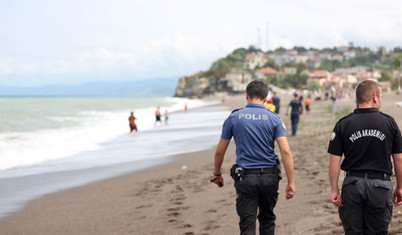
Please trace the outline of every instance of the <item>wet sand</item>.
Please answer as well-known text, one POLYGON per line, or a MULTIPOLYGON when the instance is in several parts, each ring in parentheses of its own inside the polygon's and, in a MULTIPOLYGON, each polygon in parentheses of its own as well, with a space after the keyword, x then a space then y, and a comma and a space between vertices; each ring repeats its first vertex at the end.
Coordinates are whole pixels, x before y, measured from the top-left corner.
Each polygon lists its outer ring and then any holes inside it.
MULTIPOLYGON (((97 235, 132 234, 238 234, 238 218, 235 208, 235 191, 228 171, 235 160, 235 146, 233 140, 227 152, 223 166, 225 183, 225 187, 219 188, 209 182, 213 169, 214 148, 209 150, 175 156, 175 160, 170 163, 114 178, 48 195, 29 203, 25 208, 0 222, 0 234, 54 235, 73 234, 97 235)), ((288 138, 295 162, 295 174, 296 194, 294 199, 286 201, 284 190, 286 183, 286 178, 280 182, 281 193, 275 212, 277 216, 277 234, 343 234, 337 210, 329 201, 331 195, 328 177, 328 155, 326 151, 330 134, 335 123, 340 116, 333 117, 330 113, 330 101, 313 101, 311 114, 302 115, 297 136, 288 138)), ((402 100, 402 96, 384 94, 382 112, 392 115, 397 121, 398 125, 402 127, 402 108, 398 108, 395 103, 402 100)), ((390 234, 402 234, 402 207, 394 208, 393 218, 390 228, 390 234)), ((225 104, 233 108, 243 107, 246 103, 244 96, 226 97, 225 104)), ((337 102, 337 110, 341 115, 352 111, 355 106, 353 100, 337 102)), ((282 99, 281 116, 290 130, 289 117, 285 117, 286 105, 291 98, 284 95, 282 99)))

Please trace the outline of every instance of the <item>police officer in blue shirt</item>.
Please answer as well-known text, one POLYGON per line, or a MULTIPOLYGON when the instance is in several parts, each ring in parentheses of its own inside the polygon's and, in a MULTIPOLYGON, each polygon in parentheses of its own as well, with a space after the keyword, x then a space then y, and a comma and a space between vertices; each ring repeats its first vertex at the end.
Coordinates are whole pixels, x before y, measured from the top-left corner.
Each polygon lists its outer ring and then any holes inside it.
POLYGON ((301 101, 298 95, 295 91, 294 95, 294 99, 292 99, 287 108, 285 116, 286 115, 287 117, 289 110, 290 107, 291 109, 291 122, 292 132, 292 136, 295 136, 298 128, 298 124, 300 117, 300 116, 303 112, 303 106, 301 101))
POLYGON ((398 206, 402 204, 402 139, 400 130, 394 119, 390 116, 380 112, 382 104, 382 89, 376 81, 365 80, 359 84, 356 90, 356 96, 359 106, 354 112, 338 121, 331 135, 328 150, 330 155, 329 174, 332 194, 330 202, 339 207, 339 214, 346 235, 363 234, 388 234, 388 227, 392 217, 392 205, 398 206), (390 178, 392 174, 392 168, 391 155, 393 159, 397 184, 393 194, 390 178), (339 191, 338 184, 340 169, 344 170, 346 174, 342 187, 342 195, 339 191), (344 159, 341 165, 342 155, 344 155, 344 159))
POLYGON ((287 139, 285 127, 279 115, 268 110, 263 105, 267 98, 268 89, 265 83, 261 81, 251 81, 246 88, 246 98, 248 103, 246 107, 242 109, 233 111, 224 123, 220 140, 217 147, 215 155, 215 166, 214 175, 210 180, 221 187, 224 185, 224 180, 221 174, 221 168, 225 153, 232 137, 233 137, 236 144, 236 163, 232 169, 232 176, 235 180, 235 186, 237 195, 236 200, 236 206, 237 212, 240 218, 239 226, 242 234, 255 234, 257 216, 260 225, 260 234, 274 234, 276 217, 273 210, 276 204, 278 197, 278 191, 280 176, 280 166, 278 167, 279 162, 274 151, 275 140, 278 144, 287 176, 286 199, 292 199, 295 193, 294 178, 293 159, 287 139))

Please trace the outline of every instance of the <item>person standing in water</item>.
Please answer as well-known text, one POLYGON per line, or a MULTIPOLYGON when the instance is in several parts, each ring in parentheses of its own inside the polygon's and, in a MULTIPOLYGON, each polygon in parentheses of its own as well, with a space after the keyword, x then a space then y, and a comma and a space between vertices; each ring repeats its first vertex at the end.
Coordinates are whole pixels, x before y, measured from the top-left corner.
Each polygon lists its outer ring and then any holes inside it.
POLYGON ((161 116, 160 107, 158 106, 155 112, 155 116, 156 120, 155 121, 155 125, 159 122, 160 125, 161 123, 161 116))
POLYGON ((165 110, 164 117, 165 117, 164 122, 165 120, 165 125, 168 125, 169 115, 169 114, 168 110, 165 110))
POLYGON ((132 111, 128 119, 129 120, 130 132, 130 133, 134 134, 138 131, 137 128, 136 124, 135 122, 136 118, 133 113, 132 111))

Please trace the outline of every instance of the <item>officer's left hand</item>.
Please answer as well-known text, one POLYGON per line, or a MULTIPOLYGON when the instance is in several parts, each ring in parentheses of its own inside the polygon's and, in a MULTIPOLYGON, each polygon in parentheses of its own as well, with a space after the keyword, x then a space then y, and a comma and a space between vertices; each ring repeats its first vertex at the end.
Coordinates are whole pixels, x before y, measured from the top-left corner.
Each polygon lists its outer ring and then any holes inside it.
POLYGON ((296 190, 295 191, 295 187, 294 184, 288 184, 286 188, 286 198, 287 200, 292 199, 294 195, 296 190))
POLYGON ((332 203, 336 206, 341 207, 343 206, 342 201, 341 195, 338 193, 332 193, 331 200, 332 203))
POLYGON ((401 205, 402 203, 402 189, 400 189, 396 188, 393 194, 393 199, 394 205, 395 207, 401 205))

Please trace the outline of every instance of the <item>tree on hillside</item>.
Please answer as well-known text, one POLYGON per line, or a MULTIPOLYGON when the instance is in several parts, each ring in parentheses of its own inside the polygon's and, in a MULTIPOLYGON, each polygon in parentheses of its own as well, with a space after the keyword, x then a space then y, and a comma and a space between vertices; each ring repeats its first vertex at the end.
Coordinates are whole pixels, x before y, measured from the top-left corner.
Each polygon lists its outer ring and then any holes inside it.
POLYGON ((304 74, 299 74, 289 75, 290 74, 286 75, 285 76, 282 80, 280 86, 282 88, 286 88, 290 87, 297 88, 302 88, 302 86, 306 85, 308 79, 308 75, 304 74))
POLYGON ((395 84, 398 90, 399 88, 400 90, 400 86, 402 85, 401 77, 402 73, 402 54, 398 54, 393 61, 393 66, 394 64, 395 69, 397 69, 399 73, 399 76, 396 80, 395 78, 396 84, 395 84))
POLYGON ((244 48, 239 48, 235 50, 232 52, 232 54, 239 55, 244 57, 248 52, 248 50, 244 48))
POLYGON ((334 71, 337 68, 343 67, 341 66, 344 65, 337 60, 332 60, 324 59, 321 63, 321 64, 318 69, 321 70, 326 70, 330 72, 334 71))
POLYGON ((402 48, 400 47, 395 47, 393 50, 394 53, 402 53, 402 48))
POLYGON ((381 71, 381 76, 380 81, 392 81, 392 74, 390 72, 386 71, 381 71))
POLYGON ((219 59, 212 64, 209 70, 204 74, 208 77, 213 78, 221 78, 225 76, 225 74, 229 72, 231 68, 235 67, 237 65, 233 62, 231 62, 225 59, 219 59))
POLYGON ((259 49, 253 45, 251 45, 250 47, 249 45, 248 52, 249 53, 256 53, 260 52, 263 53, 261 49, 259 49))
POLYGON ((283 53, 287 50, 285 48, 281 47, 278 48, 273 51, 276 53, 283 53))
POLYGON ((299 53, 297 54, 302 54, 307 52, 307 49, 303 47, 294 46, 293 50, 295 50, 299 53))
POLYGON ((304 71, 308 69, 308 65, 305 63, 299 63, 295 64, 295 65, 297 69, 297 72, 295 73, 300 74, 304 71))
POLYGON ((317 90, 321 89, 321 87, 318 82, 311 82, 313 83, 309 83, 307 87, 308 90, 313 91, 319 91, 317 90))

